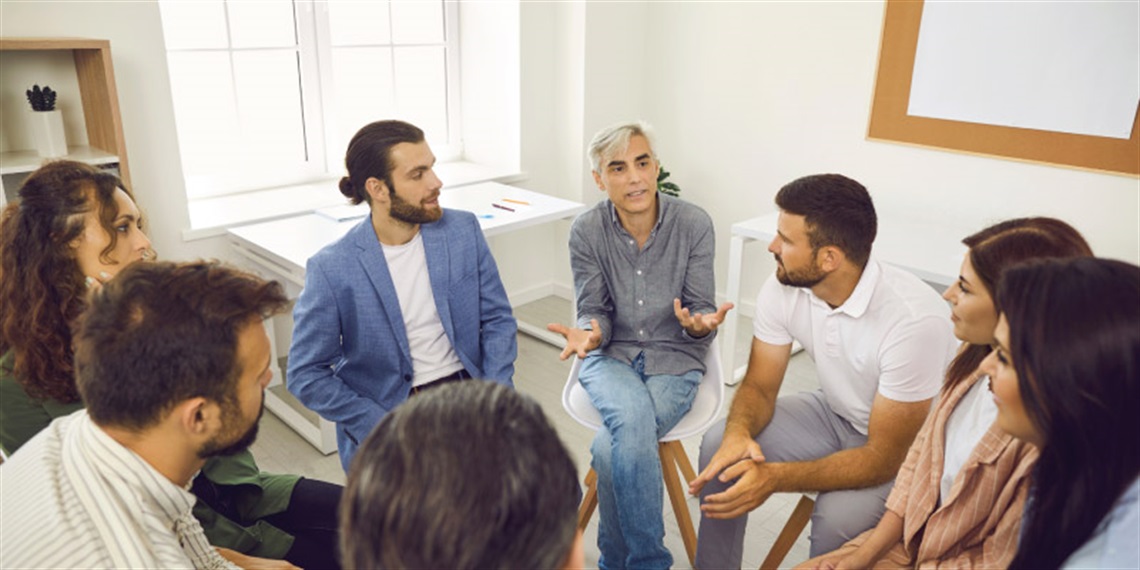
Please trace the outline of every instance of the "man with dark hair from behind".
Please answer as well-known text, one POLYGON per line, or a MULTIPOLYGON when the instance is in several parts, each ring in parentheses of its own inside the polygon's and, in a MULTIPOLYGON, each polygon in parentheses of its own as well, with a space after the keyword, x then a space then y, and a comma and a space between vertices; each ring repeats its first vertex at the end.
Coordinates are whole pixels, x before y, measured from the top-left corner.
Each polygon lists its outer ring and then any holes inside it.
POLYGON ((535 401, 500 384, 477 381, 450 384, 417 396, 387 415, 359 448, 351 467, 341 507, 341 553, 345 568, 543 569, 583 568, 582 534, 577 528, 576 510, 581 496, 574 464, 561 441, 535 401))
POLYGON ((87 408, 56 420, 0 466, 3 545, 0 567, 234 568, 229 559, 243 566, 291 568, 287 562, 256 559, 227 551, 225 559, 210 545, 191 511, 195 498, 186 488, 208 457, 242 451, 253 442, 262 410, 263 392, 271 376, 269 342, 261 321, 283 309, 287 302, 281 286, 214 262, 170 263, 134 263, 97 291, 80 320, 74 342, 77 386, 87 408))
POLYGON ((838 173, 802 177, 785 185, 774 198, 780 210, 776 235, 768 249, 775 257, 777 270, 758 293, 753 323, 754 335, 747 372, 733 399, 726 421, 706 432, 701 443, 700 472, 689 488, 703 498, 696 564, 700 568, 740 568, 747 514, 776 492, 818 492, 810 533, 811 556, 829 552, 878 522, 895 477, 940 388, 944 371, 957 349, 946 304, 933 289, 911 273, 876 261, 870 254, 877 231, 877 215, 866 187, 838 173), (798 341, 814 362, 821 389, 777 397, 788 365, 793 341, 798 341))

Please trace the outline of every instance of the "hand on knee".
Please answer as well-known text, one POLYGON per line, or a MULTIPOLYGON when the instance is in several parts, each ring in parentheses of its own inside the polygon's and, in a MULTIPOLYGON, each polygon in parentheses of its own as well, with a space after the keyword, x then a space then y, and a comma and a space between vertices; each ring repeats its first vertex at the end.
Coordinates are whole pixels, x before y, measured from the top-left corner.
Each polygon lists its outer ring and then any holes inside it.
POLYGON ((778 468, 773 464, 744 459, 727 468, 717 479, 723 482, 734 481, 726 490, 705 496, 701 508, 702 513, 709 518, 718 519, 730 519, 744 515, 761 505, 775 492, 779 490, 778 481, 778 468))

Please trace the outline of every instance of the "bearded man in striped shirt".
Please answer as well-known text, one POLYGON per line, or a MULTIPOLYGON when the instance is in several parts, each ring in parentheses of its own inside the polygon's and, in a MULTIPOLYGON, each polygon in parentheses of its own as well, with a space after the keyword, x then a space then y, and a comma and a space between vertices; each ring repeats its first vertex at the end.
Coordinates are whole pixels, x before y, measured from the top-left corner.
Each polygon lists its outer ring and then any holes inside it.
POLYGON ((179 568, 292 567, 288 562, 257 559, 210 546, 191 510, 196 497, 188 491, 192 479, 208 457, 245 450, 254 440, 262 408, 263 392, 270 378, 270 345, 261 320, 282 310, 287 302, 281 286, 214 262, 170 263, 135 263, 94 293, 75 336, 75 366, 78 389, 87 408, 56 420, 0 466, 0 567, 114 568, 179 568))

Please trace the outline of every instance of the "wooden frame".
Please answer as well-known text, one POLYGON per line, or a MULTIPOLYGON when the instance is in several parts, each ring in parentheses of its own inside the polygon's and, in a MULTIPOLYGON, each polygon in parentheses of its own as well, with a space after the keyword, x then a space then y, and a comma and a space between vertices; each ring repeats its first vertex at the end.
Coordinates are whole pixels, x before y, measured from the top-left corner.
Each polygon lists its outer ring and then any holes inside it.
MULTIPOLYGON (((695 559, 697 538, 687 504, 687 483, 696 478, 696 474, 680 441, 658 442, 658 450, 664 484, 674 512, 690 566, 695 566, 695 559), (677 475, 678 468, 684 478, 683 482, 677 475)), ((584 482, 586 490, 578 512, 578 529, 584 532, 598 504, 596 471, 591 467, 587 473, 584 482)), ((798 534, 791 539, 792 544, 798 538, 798 534)), ((798 528, 802 531, 803 525, 798 528)))
POLYGON ((131 189, 126 147, 119 108, 109 40, 74 38, 0 38, 0 51, 39 51, 62 50, 72 51, 83 109, 88 145, 108 153, 114 154, 117 158, 120 179, 131 189))
POLYGON ((867 139, 907 143, 986 155, 1136 176, 1140 174, 1140 109, 1138 107, 1129 140, 911 116, 907 112, 919 30, 924 4, 922 0, 887 0, 885 12, 878 69, 867 139))

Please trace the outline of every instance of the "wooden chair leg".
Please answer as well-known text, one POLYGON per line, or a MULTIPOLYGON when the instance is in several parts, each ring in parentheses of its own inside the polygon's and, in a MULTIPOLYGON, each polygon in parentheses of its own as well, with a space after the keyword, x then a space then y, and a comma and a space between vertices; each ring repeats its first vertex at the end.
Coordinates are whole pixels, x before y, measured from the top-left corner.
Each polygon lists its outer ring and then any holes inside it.
MULTIPOLYGON (((659 444, 659 454, 663 478, 678 525, 690 564, 695 565, 696 535, 687 504, 687 482, 695 478, 695 474, 681 443, 678 440, 659 444), (679 479, 677 471, 678 467, 686 479, 684 483, 679 479)), ((584 482, 586 489, 578 514, 578 528, 584 531, 597 507, 597 473, 591 468, 588 472, 584 482)))
POLYGON ((807 496, 801 496, 790 517, 778 536, 772 548, 760 566, 760 570, 773 570, 778 568, 797 539, 809 522, 815 501, 807 496))
POLYGON ((597 489, 597 475, 594 469, 590 468, 585 478, 584 484, 586 488, 578 514, 578 528, 584 532, 598 504, 597 489))
MULTIPOLYGON (((695 566, 696 536, 686 501, 687 495, 687 485, 683 486, 678 477, 676 466, 680 466, 683 462, 688 465, 688 460, 680 441, 671 441, 659 444, 659 454, 665 486, 668 493, 686 551, 691 566, 695 566)), ((689 472, 693 471, 689 464, 689 472)))
POLYGON ((679 467, 683 478, 683 482, 687 484, 696 478, 696 474, 683 447, 679 441, 675 441, 668 444, 676 444, 674 451, 674 456, 679 467))

